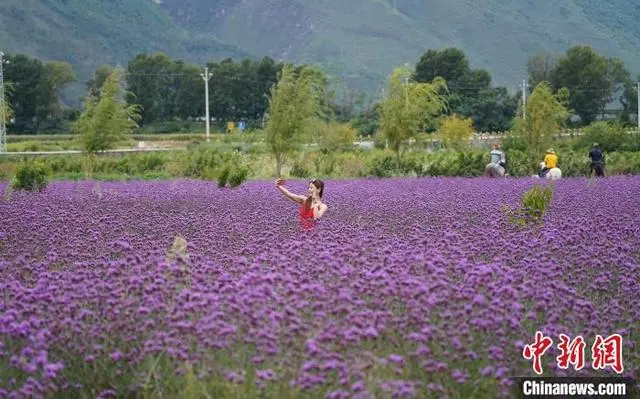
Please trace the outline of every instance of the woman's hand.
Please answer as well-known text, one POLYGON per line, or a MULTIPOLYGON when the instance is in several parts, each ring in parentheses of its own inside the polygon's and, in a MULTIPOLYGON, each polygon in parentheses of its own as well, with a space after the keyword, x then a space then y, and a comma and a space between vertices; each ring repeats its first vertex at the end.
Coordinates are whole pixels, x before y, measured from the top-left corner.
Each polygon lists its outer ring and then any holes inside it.
POLYGON ((285 182, 286 181, 280 178, 278 178, 275 182, 276 186, 280 186, 284 185, 285 182))

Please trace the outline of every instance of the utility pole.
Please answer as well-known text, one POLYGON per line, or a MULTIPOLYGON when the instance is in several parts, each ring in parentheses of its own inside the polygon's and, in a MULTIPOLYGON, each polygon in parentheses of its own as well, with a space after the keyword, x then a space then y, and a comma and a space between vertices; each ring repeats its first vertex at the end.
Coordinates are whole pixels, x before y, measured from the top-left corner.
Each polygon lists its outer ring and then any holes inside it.
POLYGON ((638 81, 637 84, 637 109, 638 107, 637 114, 637 122, 638 130, 640 130, 640 81, 638 81))
POLYGON ((210 140, 210 126, 209 103, 209 90, 208 83, 211 77, 208 71, 208 67, 205 65, 205 72, 201 74, 201 78, 202 77, 205 83, 205 102, 206 110, 205 108, 206 124, 206 141, 209 142, 210 140))
POLYGON ((7 150, 6 146, 7 142, 6 135, 6 106, 5 102, 6 100, 4 86, 3 66, 4 62, 4 53, 0 51, 0 152, 6 152, 7 150))
POLYGON ((527 94, 526 89, 527 91, 527 86, 526 79, 523 79, 522 85, 523 105, 523 119, 526 120, 526 100, 527 94))

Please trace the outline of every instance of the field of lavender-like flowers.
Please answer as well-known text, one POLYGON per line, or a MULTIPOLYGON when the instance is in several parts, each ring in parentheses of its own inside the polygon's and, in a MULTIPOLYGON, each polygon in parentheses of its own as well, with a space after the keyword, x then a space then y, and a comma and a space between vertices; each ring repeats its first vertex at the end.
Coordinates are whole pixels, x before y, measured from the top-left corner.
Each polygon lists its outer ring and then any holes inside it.
MULTIPOLYGON (((523 193, 538 183, 531 179, 442 178, 326 181, 324 200, 330 209, 312 231, 301 230, 297 206, 279 193, 272 182, 250 182, 234 190, 216 188, 215 182, 183 181, 107 183, 85 182, 53 182, 41 193, 14 192, 0 199, 0 397, 76 397, 369 398, 414 397, 483 398, 510 397, 514 376, 535 376, 531 361, 523 357, 523 346, 533 343, 537 329, 553 339, 553 344, 542 358, 543 375, 616 375, 610 368, 595 371, 591 366, 591 347, 597 334, 604 337, 617 333, 623 337, 623 375, 638 379, 640 294, 640 177, 618 176, 598 180, 566 179, 555 182, 555 194, 541 226, 519 227, 510 222, 504 205, 517 206, 523 193), (579 371, 556 367, 560 333, 585 338, 585 367, 579 371)), ((306 193, 306 181, 289 181, 286 186, 295 192, 306 193)))

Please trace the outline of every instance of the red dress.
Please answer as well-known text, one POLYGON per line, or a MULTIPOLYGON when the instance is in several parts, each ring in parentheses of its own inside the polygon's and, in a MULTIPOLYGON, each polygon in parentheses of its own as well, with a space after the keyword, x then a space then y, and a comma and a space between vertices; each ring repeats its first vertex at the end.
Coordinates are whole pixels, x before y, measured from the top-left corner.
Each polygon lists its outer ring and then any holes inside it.
POLYGON ((301 222, 303 229, 308 230, 310 230, 313 226, 313 221, 314 213, 313 208, 309 208, 305 213, 305 209, 304 204, 300 209, 300 216, 301 222))

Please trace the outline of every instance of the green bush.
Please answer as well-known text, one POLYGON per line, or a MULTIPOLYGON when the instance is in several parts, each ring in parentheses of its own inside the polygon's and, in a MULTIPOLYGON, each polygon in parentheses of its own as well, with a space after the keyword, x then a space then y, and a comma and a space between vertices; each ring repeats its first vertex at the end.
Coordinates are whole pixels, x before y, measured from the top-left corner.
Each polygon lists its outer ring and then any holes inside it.
POLYGON ((423 167, 424 155, 420 153, 416 153, 408 152, 403 154, 400 159, 400 169, 398 170, 397 162, 395 153, 391 151, 386 150, 374 153, 370 156, 366 175, 382 178, 391 177, 399 175, 404 176, 410 175, 423 176, 423 167))
POLYGON ((296 161, 293 165, 293 166, 290 172, 290 175, 297 178, 306 178, 310 177, 311 174, 309 170, 300 162, 296 161))
POLYGON ((553 187, 549 186, 541 186, 537 185, 523 194, 521 201, 523 207, 528 210, 535 214, 539 214, 541 215, 547 210, 553 196, 553 187))
POLYGON ((28 161, 18 166, 15 176, 11 184, 11 188, 14 190, 37 191, 43 190, 48 185, 48 173, 46 168, 40 161, 28 161))
POLYGON ((396 159, 394 155, 388 154, 383 154, 383 155, 374 157, 371 162, 370 168, 367 174, 380 178, 391 177, 397 174, 397 168, 396 159))
POLYGON ((229 179, 230 171, 230 165, 225 165, 222 169, 222 170, 218 176, 217 183, 218 188, 225 188, 229 179))
POLYGON ((240 153, 235 153, 229 154, 223 154, 224 164, 213 174, 217 174, 218 187, 222 188, 228 185, 231 189, 237 187, 247 180, 249 169, 242 160, 240 153))
POLYGON ((598 143, 603 151, 607 152, 623 150, 636 150, 640 149, 639 143, 638 134, 628 134, 624 126, 616 122, 598 121, 585 128, 584 133, 577 142, 575 148, 580 149, 584 151, 588 151, 594 143, 598 143))
POLYGON ((241 165, 235 165, 237 166, 233 169, 228 181, 231 188, 237 187, 246 181, 247 176, 249 171, 245 166, 241 165))

